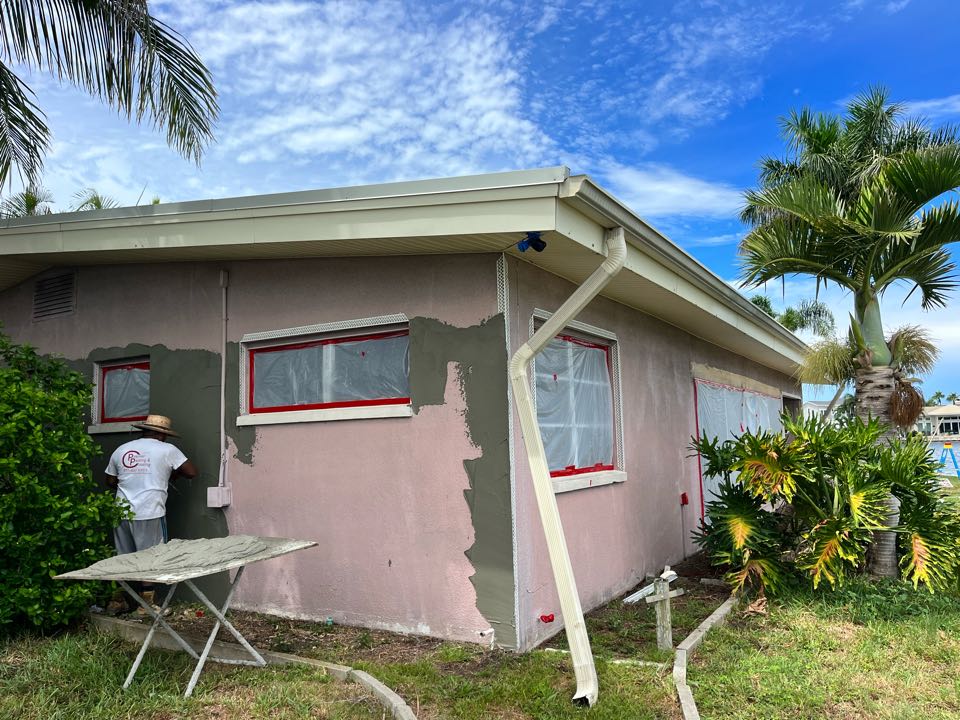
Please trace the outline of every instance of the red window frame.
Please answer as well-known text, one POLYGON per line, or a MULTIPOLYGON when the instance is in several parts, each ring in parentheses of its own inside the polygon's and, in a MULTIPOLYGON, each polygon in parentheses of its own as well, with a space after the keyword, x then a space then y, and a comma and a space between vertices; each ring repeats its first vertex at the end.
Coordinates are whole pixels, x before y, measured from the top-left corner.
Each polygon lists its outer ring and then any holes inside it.
MULTIPOLYGON (((616 459, 617 435, 616 408, 614 390, 614 379, 610 349, 610 345, 591 342, 577 337, 560 334, 555 338, 585 347, 603 350, 605 354, 607 368, 611 392, 611 411, 613 434, 613 441, 612 456, 616 459)), ((615 464, 606 464, 598 463, 593 466, 583 467, 568 466, 562 469, 550 471, 550 477, 566 477, 588 473, 615 470, 615 464)))
POLYGON ((281 351, 294 350, 341 343, 409 336, 409 329, 395 331, 329 338, 297 343, 288 343, 248 349, 248 384, 247 411, 251 414, 354 407, 410 404, 410 397, 383 398, 349 401, 340 401, 280 406, 257 407, 254 402, 255 378, 255 355, 281 351))
POLYGON ((150 361, 125 362, 110 364, 101 364, 100 369, 98 395, 99 395, 100 419, 101 423, 139 421, 147 419, 147 415, 116 417, 107 417, 105 409, 105 397, 106 385, 105 380, 107 373, 118 370, 141 369, 150 370, 150 361))

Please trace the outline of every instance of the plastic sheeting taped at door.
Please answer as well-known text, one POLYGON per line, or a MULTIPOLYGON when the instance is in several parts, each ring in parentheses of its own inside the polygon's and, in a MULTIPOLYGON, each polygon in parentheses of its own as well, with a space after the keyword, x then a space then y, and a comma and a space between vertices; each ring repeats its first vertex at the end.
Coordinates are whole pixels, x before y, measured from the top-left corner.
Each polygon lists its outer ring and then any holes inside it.
MULTIPOLYGON (((709 439, 718 438, 722 441, 729 440, 747 431, 754 432, 761 429, 773 431, 782 431, 781 413, 782 409, 782 399, 751 390, 703 380, 695 378, 696 416, 696 425, 699 436, 706 435, 709 439)), ((700 474, 701 490, 704 503, 714 497, 721 481, 720 477, 704 478, 701 465, 700 474)))

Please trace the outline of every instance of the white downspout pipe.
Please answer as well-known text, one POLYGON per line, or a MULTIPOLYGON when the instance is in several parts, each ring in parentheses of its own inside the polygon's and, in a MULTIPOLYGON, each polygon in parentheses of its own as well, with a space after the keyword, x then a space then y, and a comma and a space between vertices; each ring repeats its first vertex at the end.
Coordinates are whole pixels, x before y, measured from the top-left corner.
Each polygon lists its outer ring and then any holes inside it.
POLYGON ((517 350, 510 362, 510 378, 531 472, 537 502, 544 530, 578 688, 572 700, 593 705, 598 698, 598 680, 586 628, 543 444, 533 404, 528 377, 528 368, 531 361, 608 283, 622 268, 626 254, 624 228, 618 227, 606 232, 607 257, 591 275, 534 334, 531 339, 517 350))

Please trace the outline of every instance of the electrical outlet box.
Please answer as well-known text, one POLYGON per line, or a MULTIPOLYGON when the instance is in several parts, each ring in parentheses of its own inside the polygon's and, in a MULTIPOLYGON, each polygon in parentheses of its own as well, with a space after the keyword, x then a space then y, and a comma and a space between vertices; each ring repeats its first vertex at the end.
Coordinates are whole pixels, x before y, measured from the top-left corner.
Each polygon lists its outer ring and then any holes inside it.
POLYGON ((207 487, 207 506, 210 508, 217 508, 229 506, 232 500, 232 493, 231 488, 220 486, 207 487))

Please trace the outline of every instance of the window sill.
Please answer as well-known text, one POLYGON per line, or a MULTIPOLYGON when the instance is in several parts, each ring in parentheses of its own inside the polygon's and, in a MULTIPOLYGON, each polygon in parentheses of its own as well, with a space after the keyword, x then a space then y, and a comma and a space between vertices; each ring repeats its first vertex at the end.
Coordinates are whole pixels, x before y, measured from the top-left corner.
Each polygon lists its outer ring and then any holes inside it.
POLYGON ((237 426, 248 426, 310 422, 316 422, 363 419, 410 417, 414 414, 410 405, 384 405, 380 406, 370 406, 335 408, 248 414, 239 416, 236 421, 237 426))
POLYGON ((553 488, 555 494, 573 491, 587 488, 624 482, 627 478, 627 473, 623 471, 613 470, 602 471, 561 477, 552 478, 553 488))
POLYGON ((91 425, 87 427, 87 433, 92 435, 95 434, 115 434, 135 432, 141 432, 138 428, 133 427, 132 423, 128 422, 113 422, 109 423, 103 423, 91 425))

